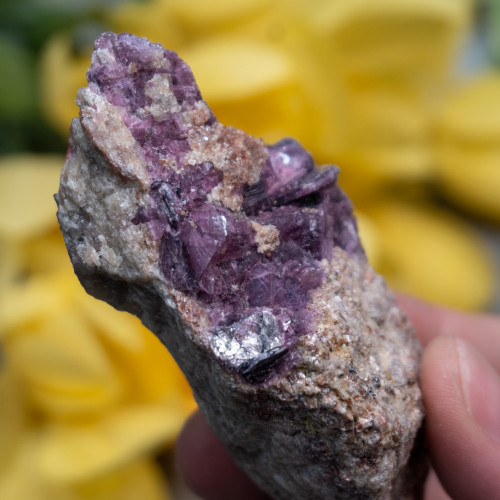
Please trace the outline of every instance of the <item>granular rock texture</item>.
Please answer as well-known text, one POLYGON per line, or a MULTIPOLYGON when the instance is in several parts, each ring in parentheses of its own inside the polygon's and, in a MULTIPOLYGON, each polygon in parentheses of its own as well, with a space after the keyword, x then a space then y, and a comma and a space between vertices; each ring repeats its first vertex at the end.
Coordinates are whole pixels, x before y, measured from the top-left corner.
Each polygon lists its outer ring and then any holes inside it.
POLYGON ((420 498, 426 460, 417 434, 424 414, 417 380, 421 349, 404 314, 400 311, 381 277, 372 272, 360 244, 350 202, 337 185, 337 167, 316 167, 310 154, 291 138, 269 146, 239 130, 219 124, 202 98, 189 67, 174 53, 133 35, 105 33, 96 42, 86 88, 80 89, 77 99, 81 115, 72 122, 68 152, 57 197, 58 217, 76 273, 88 292, 140 317, 172 353, 189 380, 205 418, 242 467, 261 488, 277 499, 389 499, 420 498))

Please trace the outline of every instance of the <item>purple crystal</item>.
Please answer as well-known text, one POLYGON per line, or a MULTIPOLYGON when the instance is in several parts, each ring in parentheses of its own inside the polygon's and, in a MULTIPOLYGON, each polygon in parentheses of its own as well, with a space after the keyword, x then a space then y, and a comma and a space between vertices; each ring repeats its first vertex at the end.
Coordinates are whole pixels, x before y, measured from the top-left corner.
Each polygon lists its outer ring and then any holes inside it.
MULTIPOLYGON (((145 156, 150 163, 150 173, 155 178, 161 178, 161 174, 165 171, 161 160, 168 158, 181 162, 185 154, 189 151, 188 130, 181 117, 181 111, 201 101, 201 95, 189 66, 178 57, 176 53, 165 49, 161 46, 127 33, 118 34, 104 33, 96 42, 91 65, 87 75, 90 88, 101 94, 112 104, 121 110, 123 119, 134 137, 142 147, 145 156), (149 112, 155 104, 152 97, 157 91, 153 88, 153 84, 171 91, 176 102, 171 103, 170 110, 162 115, 149 112), (161 79, 163 74, 169 80, 161 79)), ((210 113, 205 120, 207 124, 213 123, 215 117, 210 113)))
POLYGON ((186 217, 182 225, 180 236, 186 247, 190 262, 197 278, 201 278, 209 265, 215 265, 222 260, 236 260, 242 257, 248 250, 248 246, 253 240, 249 223, 244 220, 237 220, 229 210, 206 203, 201 207, 190 212, 188 217, 186 217))
POLYGON ((333 165, 321 171, 316 169, 311 155, 295 140, 288 138, 280 141, 274 145, 268 147, 269 157, 262 171, 260 181, 254 186, 250 186, 245 193, 244 209, 247 214, 254 214, 260 211, 296 201, 302 205, 313 206, 320 202, 322 191, 329 187, 333 187, 336 183, 339 169, 333 165))
POLYGON ((293 242, 303 249, 310 253, 311 256, 319 260, 327 255, 322 255, 322 246, 325 230, 324 226, 325 222, 325 218, 324 211, 321 207, 308 210, 300 209, 294 206, 280 206, 271 211, 261 213, 257 218, 258 222, 262 224, 269 224, 274 226, 280 231, 280 236, 284 242, 293 242))
MULTIPOLYGON (((310 155, 295 141, 285 140, 268 148, 270 155, 255 189, 249 186, 244 195, 252 197, 257 189, 266 190, 262 205, 253 204, 250 216, 243 211, 234 213, 227 208, 207 202, 207 189, 200 190, 196 186, 207 184, 212 187, 217 180, 210 166, 184 169, 183 174, 155 184, 158 209, 166 215, 166 232, 162 242, 161 259, 163 273, 176 287, 217 309, 225 311, 222 319, 214 316, 213 329, 230 317, 237 322, 240 315, 259 308, 285 309, 295 312, 295 317, 299 319, 311 299, 310 292, 320 286, 323 275, 319 261, 324 258, 330 259, 335 245, 362 256, 363 252, 358 239, 350 203, 336 185, 337 168, 316 171, 310 155), (279 236, 279 243, 272 251, 258 253, 256 239, 251 228, 251 222, 274 228, 279 236), (174 191, 183 193, 181 206, 174 191), (189 193, 194 189, 198 196, 190 198, 189 193)), ((288 342, 299 332, 307 331, 302 327, 288 331, 288 342)))
POLYGON ((283 307, 293 309, 299 309, 310 301, 307 288, 297 276, 290 276, 284 273, 283 270, 271 263, 266 263, 253 267, 248 274, 248 280, 245 289, 248 300, 249 306, 254 307, 283 307))
POLYGON ((186 293, 194 293, 199 289, 195 279, 195 275, 189 261, 189 257, 185 246, 176 234, 166 233, 161 240, 160 251, 160 269, 167 280, 178 289, 186 293))
POLYGON ((274 145, 268 147, 269 155, 269 160, 261 175, 265 190, 268 195, 273 195, 282 188, 301 178, 309 172, 314 170, 314 162, 312 157, 307 151, 302 148, 298 142, 290 138, 280 140, 280 141, 274 145))
POLYGON ((204 163, 192 166, 183 174, 179 176, 178 181, 181 197, 186 203, 195 205, 206 200, 207 194, 222 181, 223 176, 221 171, 215 169, 212 162, 204 162, 204 163))
POLYGON ((96 42, 91 66, 87 74, 87 78, 91 87, 95 85, 107 98, 114 105, 127 108, 133 114, 146 105, 152 99, 147 96, 145 91, 147 85, 155 74, 162 73, 168 74, 173 93, 179 103, 185 103, 192 105, 197 101, 201 100, 201 95, 189 66, 177 56, 175 52, 164 49, 160 44, 154 44, 143 38, 139 38, 129 33, 122 33, 117 35, 113 33, 103 33, 96 42), (162 66, 158 66, 158 59, 163 55, 164 62, 162 66), (99 58, 97 54, 97 49, 101 49, 99 58))
MULTIPOLYGON (((223 167, 218 152, 242 141, 238 133, 221 127, 205 105, 189 67, 173 53, 156 44, 126 34, 116 35, 107 32, 99 38, 88 75, 89 88, 115 106, 130 132, 139 145, 149 173, 151 208, 141 207, 131 221, 134 225, 148 224, 156 238, 161 239, 159 260, 162 273, 172 286, 206 304, 213 332, 223 325, 240 325, 243 317, 254 317, 264 310, 290 318, 290 328, 283 332, 285 346, 307 331, 307 306, 311 301, 311 292, 321 285, 323 274, 320 260, 332 258, 333 247, 337 246, 364 259, 350 202, 337 185, 338 168, 334 166, 317 169, 311 155, 294 139, 284 139, 271 146, 253 146, 264 155, 258 178, 249 181, 245 169, 238 178, 233 172, 235 166, 223 167), (240 207, 224 203, 220 192, 241 198, 240 207), (202 162, 190 159, 200 148, 206 152, 202 162)), ((248 369, 269 375, 278 358, 285 357, 285 351, 273 352, 266 362, 263 351, 248 369)), ((251 150, 245 146, 232 156, 236 162, 248 156, 251 165, 251 150)), ((251 380, 260 381, 267 377, 255 376, 251 380)))

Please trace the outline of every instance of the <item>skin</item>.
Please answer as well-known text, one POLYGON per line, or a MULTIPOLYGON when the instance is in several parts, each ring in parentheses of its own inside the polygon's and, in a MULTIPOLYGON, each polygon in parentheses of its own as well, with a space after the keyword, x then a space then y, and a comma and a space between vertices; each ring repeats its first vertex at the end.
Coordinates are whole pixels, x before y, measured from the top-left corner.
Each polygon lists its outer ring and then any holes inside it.
MULTIPOLYGON (((500 316, 467 314, 429 304, 408 296, 398 295, 398 301, 410 318, 425 349, 421 369, 421 383, 427 415, 426 430, 433 468, 426 483, 425 500, 469 500, 473 498, 500 498, 500 316)), ((207 500, 261 500, 268 499, 234 463, 230 455, 206 424, 201 414, 196 413, 187 422, 176 446, 176 461, 178 469, 193 492, 207 500)))

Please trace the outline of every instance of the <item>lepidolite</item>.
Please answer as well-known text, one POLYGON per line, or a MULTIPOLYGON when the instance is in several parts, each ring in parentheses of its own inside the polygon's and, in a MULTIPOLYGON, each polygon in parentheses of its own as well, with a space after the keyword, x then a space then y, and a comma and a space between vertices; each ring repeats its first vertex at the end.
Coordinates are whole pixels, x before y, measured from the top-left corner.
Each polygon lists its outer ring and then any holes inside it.
POLYGON ((260 487, 276 499, 399 499, 420 497, 426 466, 418 431, 424 416, 417 376, 421 351, 412 329, 381 277, 370 268, 359 240, 350 202, 337 184, 338 167, 318 167, 298 142, 288 138, 269 146, 239 130, 221 125, 203 100, 189 67, 173 52, 134 35, 105 33, 96 42, 86 87, 77 94, 80 116, 72 121, 67 157, 57 197, 58 217, 76 273, 88 293, 139 316, 172 353, 188 379, 205 418, 241 466, 260 487))

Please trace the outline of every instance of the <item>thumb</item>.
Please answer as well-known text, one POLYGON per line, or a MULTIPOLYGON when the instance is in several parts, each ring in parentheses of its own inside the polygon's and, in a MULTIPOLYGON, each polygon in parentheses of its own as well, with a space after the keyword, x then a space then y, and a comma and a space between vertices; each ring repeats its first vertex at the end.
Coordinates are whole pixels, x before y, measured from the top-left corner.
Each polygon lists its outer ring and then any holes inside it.
POLYGON ((471 345, 457 337, 438 337, 427 346, 422 362, 422 387, 427 414, 427 434, 434 467, 445 489, 454 499, 489 498, 500 498, 500 377, 484 357, 471 345))

